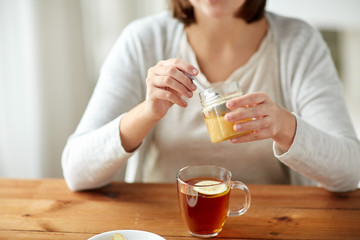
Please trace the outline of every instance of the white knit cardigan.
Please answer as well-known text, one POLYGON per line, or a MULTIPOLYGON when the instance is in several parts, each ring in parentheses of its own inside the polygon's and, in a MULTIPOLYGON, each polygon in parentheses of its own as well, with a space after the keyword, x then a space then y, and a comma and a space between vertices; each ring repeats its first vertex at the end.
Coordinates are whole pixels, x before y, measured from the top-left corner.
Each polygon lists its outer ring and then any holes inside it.
MULTIPOLYGON (((286 108, 295 114, 297 119, 297 128, 294 141, 290 149, 283 154, 274 143, 274 155, 290 169, 290 183, 295 184, 316 184, 332 191, 347 191, 356 189, 360 176, 360 143, 352 126, 342 94, 342 87, 326 45, 317 31, 303 21, 287 18, 268 12, 266 17, 273 32, 278 51, 281 85, 286 108)), ((65 179, 70 189, 74 191, 99 187, 109 183, 119 172, 123 179, 129 181, 142 181, 142 170, 149 140, 145 140, 134 153, 128 153, 123 149, 119 135, 119 122, 124 114, 145 99, 147 70, 161 60, 175 57, 184 26, 180 22, 172 18, 169 11, 146 18, 137 20, 125 28, 109 55, 102 68, 100 78, 84 115, 74 134, 70 137, 63 151, 62 164, 65 179), (131 157, 131 161, 126 161, 131 157)))

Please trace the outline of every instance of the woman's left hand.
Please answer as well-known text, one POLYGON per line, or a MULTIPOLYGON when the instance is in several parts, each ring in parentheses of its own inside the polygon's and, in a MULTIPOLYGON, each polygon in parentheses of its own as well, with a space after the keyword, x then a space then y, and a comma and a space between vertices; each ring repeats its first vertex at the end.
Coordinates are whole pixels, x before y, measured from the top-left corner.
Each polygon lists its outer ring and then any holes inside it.
POLYGON ((271 138, 281 147, 283 151, 287 151, 290 147, 294 138, 296 130, 296 120, 295 116, 272 101, 268 95, 264 93, 259 92, 247 94, 242 96, 228 101, 226 106, 233 111, 226 114, 225 119, 230 122, 235 122, 234 129, 237 132, 243 132, 252 130, 252 133, 234 138, 230 139, 232 143, 239 143, 271 138), (238 122, 247 119, 254 119, 251 121, 238 122))

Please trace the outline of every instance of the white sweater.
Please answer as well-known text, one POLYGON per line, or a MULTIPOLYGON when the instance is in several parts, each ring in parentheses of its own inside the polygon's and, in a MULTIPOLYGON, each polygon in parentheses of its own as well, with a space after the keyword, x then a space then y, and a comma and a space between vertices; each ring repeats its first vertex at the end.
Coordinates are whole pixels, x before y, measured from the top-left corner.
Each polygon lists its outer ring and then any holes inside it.
MULTIPOLYGON (((65 147, 62 158, 64 177, 70 189, 74 191, 99 187, 111 182, 117 174, 125 181, 151 181, 151 177, 147 179, 148 169, 154 166, 157 160, 156 156, 163 147, 153 143, 157 132, 156 126, 134 153, 128 153, 123 149, 119 135, 119 124, 122 116, 145 99, 146 93, 146 78, 148 69, 161 60, 176 57, 180 41, 184 31, 184 25, 172 18, 170 13, 167 12, 135 21, 125 28, 109 55, 102 68, 100 78, 84 115, 75 132, 69 139, 65 147)), ((286 153, 280 152, 275 143, 271 155, 276 157, 283 166, 287 165, 289 172, 289 183, 294 184, 317 184, 331 191, 346 191, 356 189, 360 176, 360 143, 355 134, 341 92, 341 85, 327 48, 319 33, 307 24, 299 20, 282 17, 271 13, 266 14, 278 50, 279 74, 284 107, 295 114, 297 118, 297 129, 293 144, 286 153)), ((165 146, 175 151, 168 152, 169 157, 189 151, 188 146, 165 146)), ((190 164, 207 163, 205 159, 201 159, 203 153, 190 149, 193 154, 190 164)), ((177 171, 180 165, 169 162, 164 171, 168 170, 171 176, 177 171)), ((192 141, 200 146, 209 142, 208 138, 199 138, 194 133, 192 141)), ((254 149, 254 154, 267 149, 254 149)), ((164 181, 169 181, 169 177, 164 177, 164 181)))

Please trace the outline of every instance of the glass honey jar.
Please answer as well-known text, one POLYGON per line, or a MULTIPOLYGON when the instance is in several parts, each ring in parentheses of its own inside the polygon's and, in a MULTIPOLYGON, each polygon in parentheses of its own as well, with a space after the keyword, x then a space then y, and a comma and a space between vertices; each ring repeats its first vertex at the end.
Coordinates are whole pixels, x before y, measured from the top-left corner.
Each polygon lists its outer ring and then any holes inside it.
MULTIPOLYGON (((202 107, 202 111, 208 131, 210 138, 211 142, 216 143, 228 140, 228 139, 247 134, 251 133, 253 131, 237 132, 234 129, 234 122, 230 122, 226 121, 224 117, 226 113, 235 110, 231 110, 226 107, 226 102, 231 99, 242 96, 243 95, 240 86, 239 82, 233 81, 235 82, 216 84, 210 88, 204 90, 200 92, 200 99, 202 107)), ((249 121, 252 119, 246 119, 239 122, 249 121)))

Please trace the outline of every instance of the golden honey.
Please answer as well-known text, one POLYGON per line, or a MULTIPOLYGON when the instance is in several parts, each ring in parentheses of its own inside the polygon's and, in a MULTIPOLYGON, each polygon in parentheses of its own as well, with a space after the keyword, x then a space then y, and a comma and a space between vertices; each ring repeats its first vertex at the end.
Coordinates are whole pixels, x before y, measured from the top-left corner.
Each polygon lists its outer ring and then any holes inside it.
MULTIPOLYGON (((235 123, 226 121, 224 117, 225 116, 221 116, 207 117, 204 115, 205 122, 207 127, 211 142, 216 143, 228 140, 228 139, 248 134, 252 132, 252 130, 243 132, 236 132, 233 127, 235 123)), ((245 119, 247 120, 245 120, 239 122, 249 121, 252 119, 245 119)))
MULTIPOLYGON (((231 110, 226 107, 226 103, 231 99, 237 98, 243 95, 242 93, 239 82, 232 82, 228 83, 218 84, 199 93, 202 106, 202 111, 208 131, 210 138, 211 142, 216 143, 220 142, 239 136, 248 134, 254 131, 253 130, 241 132, 236 132, 234 129, 234 122, 230 122, 226 121, 224 117, 226 113, 237 110, 231 110)), ((246 119, 239 121, 242 122, 249 121, 253 119, 246 119)))

